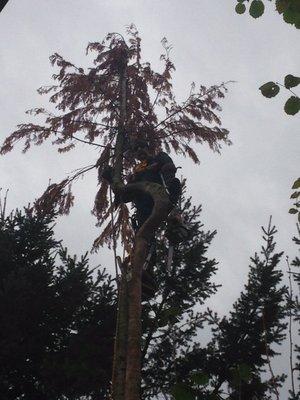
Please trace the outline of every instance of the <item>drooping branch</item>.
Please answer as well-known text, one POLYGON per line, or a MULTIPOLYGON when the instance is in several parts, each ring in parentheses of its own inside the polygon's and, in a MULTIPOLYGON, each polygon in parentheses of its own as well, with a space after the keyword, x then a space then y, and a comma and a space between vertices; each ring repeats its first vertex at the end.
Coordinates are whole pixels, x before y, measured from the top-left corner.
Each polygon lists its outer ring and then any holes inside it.
POLYGON ((91 165, 77 169, 71 176, 66 178, 58 184, 50 184, 40 198, 35 201, 34 206, 39 211, 47 213, 48 212, 56 207, 58 208, 58 214, 68 214, 70 209, 74 202, 74 197, 71 191, 72 182, 82 176, 87 172, 92 170, 97 167, 95 163, 94 165, 91 165))
POLYGON ((220 88, 226 89, 226 85, 233 82, 234 81, 228 81, 226 82, 221 84, 217 86, 212 86, 211 88, 207 90, 203 93, 194 94, 190 95, 186 101, 180 106, 177 106, 177 109, 166 117, 165 119, 160 121, 154 128, 156 129, 161 125, 167 123, 165 122, 179 113, 182 112, 188 108, 188 107, 202 98, 217 90, 222 89, 220 88))

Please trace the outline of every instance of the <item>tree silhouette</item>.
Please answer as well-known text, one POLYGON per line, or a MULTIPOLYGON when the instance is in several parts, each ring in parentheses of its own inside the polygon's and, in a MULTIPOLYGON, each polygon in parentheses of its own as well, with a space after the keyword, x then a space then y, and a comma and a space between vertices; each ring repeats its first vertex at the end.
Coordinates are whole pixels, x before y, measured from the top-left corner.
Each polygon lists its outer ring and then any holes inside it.
MULTIPOLYGON (((278 389, 284 379, 283 375, 276 376, 273 371, 271 363, 272 357, 278 354, 275 345, 280 345, 284 339, 286 325, 285 321, 286 311, 285 297, 287 288, 282 283, 283 274, 278 267, 283 252, 275 252, 275 243, 274 236, 277 231, 270 221, 268 227, 263 229, 263 243, 260 254, 255 253, 251 260, 247 283, 238 299, 234 304, 228 317, 221 318, 211 310, 207 311, 206 318, 212 328, 212 338, 205 347, 195 341, 192 348, 183 355, 177 354, 177 384, 173 389, 173 394, 176 400, 183 398, 190 399, 201 398, 205 399, 218 398, 225 398, 229 400, 270 399, 273 393, 279 400, 278 389), (268 375, 264 374, 267 367, 268 375), (186 393, 186 397, 182 394, 186 393)), ((161 378, 160 383, 170 387, 176 382, 164 381, 161 378)))
POLYGON ((79 399, 83 396, 97 400, 107 398, 111 377, 113 341, 116 312, 116 290, 112 279, 103 268, 91 270, 88 264, 87 254, 81 258, 71 257, 58 241, 54 239, 53 226, 55 218, 55 213, 42 214, 26 208, 23 212, 19 211, 12 212, 9 216, 0 215, 0 321, 1 325, 0 340, 0 391, 2 400, 31 399, 57 400, 62 399, 79 399))
MULTIPOLYGON (((55 238, 53 233, 54 213, 43 214, 26 208, 23 212, 17 211, 6 217, 0 218, 0 285, 4 288, 0 293, 1 302, 0 315, 2 330, 0 337, 0 357, 2 368, 0 372, 1 393, 6 400, 13 400, 18 396, 30 399, 35 398, 76 400, 85 397, 96 400, 109 398, 113 351, 113 340, 116 310, 116 291, 111 278, 102 268, 95 273, 89 267, 87 257, 71 257, 55 238)), ((171 271, 167 269, 167 249, 165 245, 164 229, 160 229, 157 238, 158 260, 154 270, 158 286, 156 296, 143 301, 142 324, 142 363, 143 369, 142 398, 149 398, 174 384, 174 358, 169 353, 171 348, 189 349, 190 341, 203 326, 203 315, 194 309, 205 302, 218 289, 211 279, 216 270, 216 260, 207 258, 207 250, 216 232, 205 231, 200 220, 201 206, 194 207, 189 199, 183 199, 182 207, 191 226, 189 239, 178 245, 171 271), (162 386, 161 371, 167 375, 162 386)))
POLYGON ((166 218, 172 206, 163 185, 147 182, 128 183, 127 178, 134 166, 134 160, 125 157, 124 153, 135 139, 141 138, 150 143, 154 153, 163 150, 190 157, 195 163, 200 162, 192 143, 205 143, 214 151, 219 152, 222 144, 229 145, 228 131, 222 127, 218 114, 221 109, 218 101, 223 98, 226 91, 226 84, 209 87, 191 85, 186 100, 180 104, 176 101, 172 85, 172 74, 175 68, 170 58, 171 47, 165 38, 161 41, 165 52, 161 56, 163 72, 154 72, 149 62, 141 62, 141 40, 135 27, 131 25, 127 30, 128 42, 119 33, 109 33, 101 43, 89 43, 86 52, 95 51, 94 66, 87 71, 67 61, 57 53, 50 57, 51 64, 58 67, 58 73, 53 76, 56 84, 39 88, 39 94, 49 94, 49 101, 55 105, 56 115, 42 108, 35 108, 27 112, 33 115, 42 115, 46 118, 43 125, 28 123, 18 125, 17 130, 7 137, 0 150, 1 154, 11 151, 17 142, 24 141, 24 153, 32 144, 39 145, 51 138, 60 152, 69 151, 82 141, 99 147, 99 158, 94 164, 79 170, 59 183, 50 185, 35 204, 37 209, 44 212, 55 206, 60 214, 68 213, 74 199, 70 188, 74 180, 93 168, 97 168, 99 173, 99 187, 93 211, 102 230, 101 235, 95 240, 94 247, 98 248, 104 244, 112 245, 119 237, 127 252, 131 252, 130 270, 131 278, 127 285, 127 271, 123 268, 119 290, 119 312, 115 353, 115 368, 113 376, 113 395, 115 399, 137 400, 140 395, 141 363, 141 273, 148 251, 148 242, 166 218), (154 203, 152 214, 134 236, 129 221, 131 212, 126 203, 134 201, 139 194, 150 195, 154 203), (112 188, 100 177, 108 165, 113 165, 112 188), (113 207, 109 199, 109 190, 114 192, 119 204, 113 225, 111 215, 113 207), (123 363, 116 362, 121 356, 123 363))
POLYGON ((0 13, 4 8, 5 6, 8 2, 8 0, 2 0, 0 4, 0 13))

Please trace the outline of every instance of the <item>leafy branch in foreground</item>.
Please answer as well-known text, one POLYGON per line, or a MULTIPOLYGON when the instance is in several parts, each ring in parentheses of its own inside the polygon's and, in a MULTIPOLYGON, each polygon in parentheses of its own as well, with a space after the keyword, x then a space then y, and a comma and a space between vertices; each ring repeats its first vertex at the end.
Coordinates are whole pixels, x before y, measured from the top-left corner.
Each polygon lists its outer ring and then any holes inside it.
MULTIPOLYGON (((294 25, 298 30, 300 27, 300 4, 298 0, 271 0, 267 1, 275 3, 275 8, 278 13, 283 17, 284 22, 294 25)), ((244 14, 247 8, 245 4, 250 3, 249 10, 248 8, 249 13, 252 17, 256 19, 260 17, 264 14, 265 10, 265 1, 261 0, 238 0, 236 5, 235 10, 238 14, 244 14)))
POLYGON ((292 208, 290 208, 289 213, 292 214, 297 214, 298 216, 298 221, 300 224, 300 178, 298 178, 294 183, 292 187, 293 190, 295 190, 290 197, 292 199, 295 201, 292 208))
POLYGON ((281 86, 287 90, 292 94, 286 102, 284 107, 284 111, 289 115, 294 115, 298 113, 300 109, 300 98, 291 88, 298 86, 300 83, 300 77, 295 76, 290 74, 285 76, 284 85, 277 82, 276 83, 271 81, 264 84, 259 88, 263 96, 267 98, 271 98, 276 96, 279 92, 281 86))
MULTIPOLYGON (((274 97, 280 92, 280 86, 284 87, 291 92, 292 96, 289 97, 284 106, 284 111, 289 115, 294 115, 298 113, 300 109, 300 99, 298 95, 291 90, 291 88, 297 86, 300 82, 300 78, 291 74, 287 74, 284 80, 284 85, 277 82, 270 81, 264 84, 259 88, 264 96, 268 98, 274 97)), ((286 23, 294 25, 298 30, 300 27, 300 0, 275 0, 276 11, 283 16, 283 19, 286 23)), ((244 14, 246 10, 246 4, 250 2, 249 13, 255 19, 260 17, 264 14, 265 8, 265 2, 261 0, 238 0, 235 9, 238 14, 244 14)), ((269 0, 271 3, 273 0, 269 0)))

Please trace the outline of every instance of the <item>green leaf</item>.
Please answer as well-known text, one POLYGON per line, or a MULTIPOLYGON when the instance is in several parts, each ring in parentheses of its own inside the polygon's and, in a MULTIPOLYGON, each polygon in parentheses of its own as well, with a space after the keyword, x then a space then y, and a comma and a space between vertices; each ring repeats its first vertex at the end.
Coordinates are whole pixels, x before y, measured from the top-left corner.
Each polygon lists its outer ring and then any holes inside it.
POLYGON ((279 14, 281 14, 288 8, 289 4, 287 1, 288 0, 277 0, 276 3, 276 9, 279 14))
POLYGON ((296 189, 300 188, 300 178, 298 178, 293 184, 292 189, 296 189))
POLYGON ((296 86, 300 83, 300 77, 292 76, 294 75, 289 74, 288 76, 287 74, 284 80, 284 84, 287 89, 289 89, 296 86))
POLYGON ((297 198, 300 194, 300 192, 295 192, 289 197, 292 199, 293 199, 297 198))
POLYGON ((200 372, 192 375, 191 378, 195 384, 200 385, 206 385, 209 381, 209 376, 206 374, 200 372))
POLYGON ((295 115, 300 109, 300 98, 296 96, 291 96, 286 102, 284 107, 284 111, 289 115, 295 115))
POLYGON ((289 8, 290 9, 285 10, 283 14, 283 18, 286 23, 293 24, 295 23, 297 16, 298 13, 294 11, 289 8))
POLYGON ((289 8, 293 10, 293 11, 300 12, 300 4, 299 0, 289 0, 289 8))
POLYGON ((243 14, 246 10, 246 6, 242 3, 239 2, 236 6, 235 9, 236 13, 239 14, 243 14))
POLYGON ((253 0, 250 6, 249 11, 250 15, 254 18, 257 18, 263 15, 265 7, 263 2, 260 0, 253 0))
POLYGON ((295 214, 298 213, 298 210, 294 208, 290 208, 292 209, 289 209, 289 213, 291 214, 295 214))
POLYGON ((174 400, 194 400, 195 398, 195 397, 192 392, 191 388, 185 385, 181 384, 177 384, 172 388, 171 392, 172 396, 176 399, 174 400))
POLYGON ((261 90, 262 95, 268 98, 270 98, 274 97, 279 93, 280 89, 278 85, 271 81, 262 85, 259 89, 260 90, 261 90))

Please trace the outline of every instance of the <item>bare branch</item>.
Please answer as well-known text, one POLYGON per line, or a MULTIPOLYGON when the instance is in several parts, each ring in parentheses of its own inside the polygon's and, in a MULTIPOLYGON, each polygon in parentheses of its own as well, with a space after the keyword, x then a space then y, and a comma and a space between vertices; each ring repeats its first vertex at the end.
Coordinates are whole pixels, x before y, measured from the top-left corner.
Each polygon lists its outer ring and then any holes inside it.
POLYGON ((105 124, 92 121, 86 120, 73 120, 72 123, 77 123, 75 122, 84 123, 90 123, 96 125, 102 126, 108 129, 117 129, 117 127, 116 126, 112 126, 105 124))
MULTIPOLYGON (((108 146, 106 145, 102 145, 97 143, 91 142, 78 138, 73 135, 72 134, 71 138, 86 144, 92 145, 100 147, 105 148, 108 146)), ((115 147, 110 147, 113 148, 115 147)))

